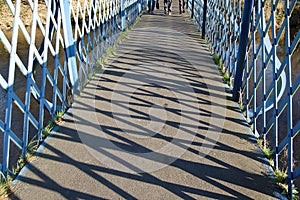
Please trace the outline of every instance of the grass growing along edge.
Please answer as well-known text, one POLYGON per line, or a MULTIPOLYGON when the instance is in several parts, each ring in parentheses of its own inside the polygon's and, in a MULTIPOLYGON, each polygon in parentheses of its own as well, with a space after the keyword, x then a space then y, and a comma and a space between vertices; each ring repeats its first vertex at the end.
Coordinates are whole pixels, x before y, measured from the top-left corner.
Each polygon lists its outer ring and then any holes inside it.
MULTIPOLYGON (((274 154, 273 150, 267 145, 263 145, 263 141, 260 139, 258 139, 257 142, 266 158, 268 159, 269 163, 272 168, 273 169, 275 178, 274 179, 274 183, 282 190, 282 194, 287 195, 288 193, 288 185, 287 181, 288 176, 287 173, 287 169, 283 169, 279 170, 274 168, 274 162, 273 158, 274 154)), ((223 80, 230 88, 231 84, 230 75, 226 73, 226 71, 222 66, 222 60, 219 55, 215 54, 213 54, 212 58, 214 62, 219 68, 219 69, 223 76, 223 80)), ((298 200, 300 199, 298 190, 295 185, 292 186, 293 200, 298 200)), ((239 106, 241 110, 244 114, 245 116, 245 108, 240 101, 239 106)), ((249 118, 248 121, 250 121, 249 118)))
POLYGON ((223 61, 222 60, 219 55, 215 54, 214 53, 212 58, 214 62, 219 68, 219 69, 223 76, 223 80, 230 88, 231 84, 231 78, 230 76, 222 66, 223 61))
MULTIPOLYGON (((3 174, 1 171, 0 192, 0 199, 7 198, 13 190, 12 183, 13 181, 17 176, 26 164, 27 164, 33 161, 35 157, 36 152, 39 146, 40 142, 35 135, 28 143, 27 147, 27 151, 25 157, 20 156, 17 162, 15 167, 13 167, 11 173, 3 174)), ((49 121, 42 131, 42 141, 48 136, 56 125, 60 125, 62 121, 63 115, 65 114, 66 110, 67 109, 62 109, 64 110, 58 110, 55 115, 55 118, 51 121, 49 121)))
MULTIPOLYGON (((264 145, 264 143, 262 139, 257 139, 257 143, 261 149, 263 153, 268 160, 274 172, 274 178, 273 180, 276 185, 282 190, 282 194, 287 195, 288 193, 288 179, 287 168, 285 169, 275 169, 274 165, 274 161, 273 157, 274 155, 274 151, 272 150, 271 149, 268 144, 264 145)), ((299 194, 298 190, 294 184, 292 186, 293 200, 299 200, 298 194, 299 194)))

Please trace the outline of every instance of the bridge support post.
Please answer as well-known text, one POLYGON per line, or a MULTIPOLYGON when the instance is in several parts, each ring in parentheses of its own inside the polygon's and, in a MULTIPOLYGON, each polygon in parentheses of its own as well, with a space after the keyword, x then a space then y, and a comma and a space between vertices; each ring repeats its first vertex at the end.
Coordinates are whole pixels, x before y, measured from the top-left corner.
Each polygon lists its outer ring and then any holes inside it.
POLYGON ((138 14, 140 14, 142 10, 141 1, 142 0, 138 0, 138 14))
POLYGON ((207 7, 207 0, 204 0, 203 14, 202 29, 202 39, 205 39, 205 36, 206 32, 205 34, 206 29, 205 31, 206 25, 206 21, 207 7))
POLYGON ((64 30, 63 32, 66 52, 68 65, 69 75, 70 73, 70 81, 72 85, 73 93, 78 94, 80 93, 80 85, 78 77, 78 73, 77 69, 76 60, 75 55, 76 57, 76 45, 73 37, 71 19, 69 8, 70 8, 70 2, 68 1, 63 0, 59 0, 60 7, 61 9, 62 19, 62 23, 64 30))
POLYGON ((236 72, 234 78, 233 97, 233 101, 238 101, 239 97, 239 92, 241 88, 242 82, 242 78, 245 64, 245 60, 246 50, 248 42, 248 38, 250 27, 250 21, 251 13, 253 8, 253 4, 254 0, 249 0, 244 2, 244 9, 242 18, 239 47, 238 51, 237 60, 238 58, 236 72))
POLYGON ((121 27, 122 31, 124 31, 126 27, 125 22, 125 4, 124 0, 121 0, 121 27))
POLYGON ((192 0, 191 4, 192 2, 191 9, 191 18, 194 18, 194 4, 195 0, 192 0))

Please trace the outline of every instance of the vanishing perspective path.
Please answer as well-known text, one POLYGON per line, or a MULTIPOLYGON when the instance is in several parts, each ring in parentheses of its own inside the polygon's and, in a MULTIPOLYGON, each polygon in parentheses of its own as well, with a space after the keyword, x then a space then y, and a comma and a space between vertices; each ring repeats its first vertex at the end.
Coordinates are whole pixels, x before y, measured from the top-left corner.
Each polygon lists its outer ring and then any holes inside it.
POLYGON ((209 50, 186 13, 180 16, 175 6, 172 16, 164 16, 162 8, 152 15, 144 14, 141 18, 142 23, 138 23, 129 33, 126 40, 118 46, 115 55, 110 57, 103 70, 95 75, 68 111, 62 125, 46 140, 35 159, 19 174, 11 199, 215 199, 273 199, 274 187, 268 177, 268 172, 264 157, 257 146, 256 141, 237 104, 230 100, 231 94, 223 82, 218 70, 213 61, 209 50))

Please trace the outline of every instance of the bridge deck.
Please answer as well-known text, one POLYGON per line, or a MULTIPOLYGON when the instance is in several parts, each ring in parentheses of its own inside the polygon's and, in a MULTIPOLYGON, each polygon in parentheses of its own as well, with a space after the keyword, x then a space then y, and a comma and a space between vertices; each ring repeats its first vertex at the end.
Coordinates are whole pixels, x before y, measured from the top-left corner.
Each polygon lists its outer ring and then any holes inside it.
POLYGON ((156 11, 156 15, 143 15, 140 22, 129 33, 128 38, 119 45, 115 56, 110 57, 110 63, 105 66, 105 70, 96 74, 70 109, 64 122, 52 137, 48 138, 44 147, 25 172, 20 174, 12 199, 190 199, 272 199, 274 188, 267 176, 266 166, 264 160, 236 103, 232 102, 219 73, 204 42, 199 36, 187 15, 179 16, 176 7, 172 16, 164 16, 162 9, 156 11))

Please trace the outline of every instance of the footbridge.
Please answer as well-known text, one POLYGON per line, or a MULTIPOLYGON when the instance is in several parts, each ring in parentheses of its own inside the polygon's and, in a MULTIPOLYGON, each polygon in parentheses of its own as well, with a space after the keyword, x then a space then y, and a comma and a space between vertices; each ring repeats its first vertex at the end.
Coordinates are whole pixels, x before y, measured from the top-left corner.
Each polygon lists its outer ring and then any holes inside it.
POLYGON ((300 76, 299 20, 300 6, 297 0, 284 1, 274 0, 270 1, 188 0, 180 10, 178 1, 173 0, 170 13, 164 12, 164 2, 159 0, 154 12, 148 12, 148 0, 0 0, 0 140, 1 198, 22 199, 279 199, 298 199, 300 183, 300 140, 298 133, 300 129, 299 96, 300 76))

